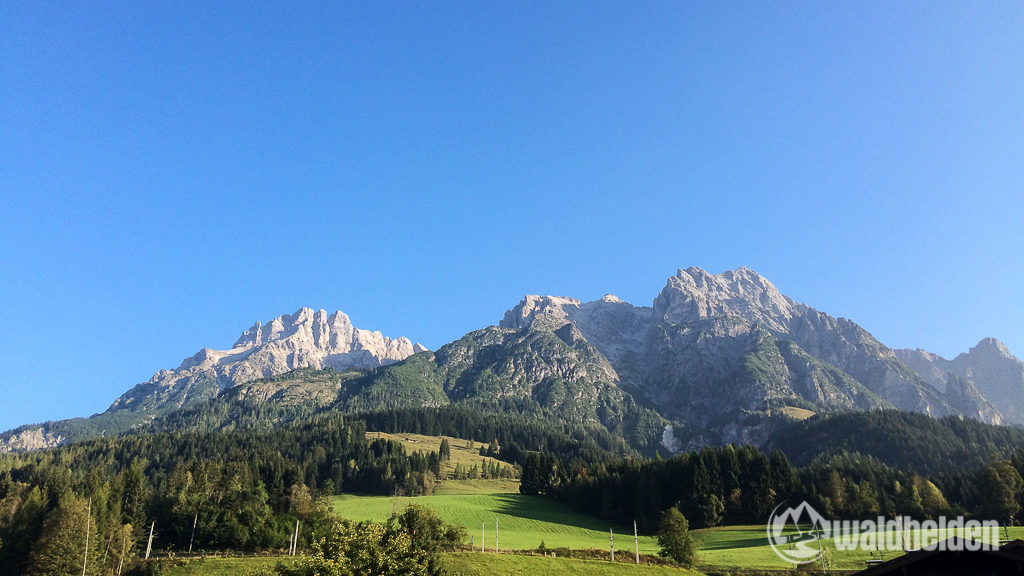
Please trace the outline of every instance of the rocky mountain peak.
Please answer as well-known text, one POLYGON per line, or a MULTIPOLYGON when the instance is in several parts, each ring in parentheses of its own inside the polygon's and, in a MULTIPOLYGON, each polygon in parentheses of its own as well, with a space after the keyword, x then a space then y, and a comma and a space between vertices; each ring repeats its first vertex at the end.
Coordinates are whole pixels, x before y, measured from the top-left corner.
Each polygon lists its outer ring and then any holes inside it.
MULTIPOLYGON (((1013 356, 1005 344, 994 338, 984 338, 967 352, 959 354, 952 360, 947 360, 940 356, 923 350, 897 350, 898 356, 930 383, 942 389, 935 381, 942 379, 950 382, 954 380, 966 382, 968 395, 978 393, 1000 412, 1005 422, 1020 425, 1024 423, 1024 363, 1013 356)), ((946 392, 960 393, 950 387, 946 392)))
POLYGON ((404 337, 390 338, 377 331, 364 330, 354 327, 346 313, 339 311, 329 314, 325 310, 302 307, 292 314, 281 315, 265 323, 257 321, 252 327, 245 331, 229 350, 218 350, 206 347, 183 361, 176 370, 160 370, 147 382, 137 386, 115 401, 111 409, 124 408, 142 410, 162 404, 159 399, 174 396, 179 406, 198 394, 206 394, 259 378, 271 377, 300 368, 368 369, 397 362, 426 349, 404 337))
POLYGON ((998 359, 1012 359, 1014 358, 1005 344, 997 339, 989 337, 983 339, 975 346, 969 350, 969 354, 987 358, 998 359))
POLYGON ((748 268, 743 268, 714 275, 696 266, 679 271, 668 279, 665 287, 654 302, 654 314, 659 320, 672 323, 681 323, 718 316, 738 316, 764 325, 773 331, 786 332, 790 320, 797 314, 796 303, 786 297, 768 280, 748 268))
POLYGON ((506 312, 500 323, 501 327, 517 329, 532 328, 555 330, 568 322, 572 311, 577 310, 581 304, 579 300, 572 298, 552 296, 526 295, 517 306, 506 312))

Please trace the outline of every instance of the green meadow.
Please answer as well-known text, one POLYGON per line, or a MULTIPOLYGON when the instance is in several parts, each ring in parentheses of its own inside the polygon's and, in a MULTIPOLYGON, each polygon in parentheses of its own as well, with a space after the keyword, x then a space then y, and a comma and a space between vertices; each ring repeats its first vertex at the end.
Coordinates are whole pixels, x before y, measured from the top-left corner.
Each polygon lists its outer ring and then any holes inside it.
MULTIPOLYGON (((776 555, 767 541, 764 525, 731 526, 693 531, 700 546, 696 571, 664 566, 630 564, 620 561, 632 558, 634 547, 632 526, 612 524, 593 516, 577 512, 562 504, 542 497, 520 495, 516 479, 486 479, 456 480, 448 479, 437 483, 434 495, 413 497, 368 496, 349 494, 334 497, 333 507, 338 516, 357 521, 383 521, 412 502, 432 509, 446 522, 464 527, 468 533, 464 544, 476 550, 444 554, 444 565, 450 575, 524 575, 539 574, 597 576, 616 574, 659 575, 695 575, 705 572, 725 572, 759 570, 789 572, 795 567, 776 555), (534 550, 543 542, 548 548, 595 549, 606 553, 609 547, 609 529, 614 530, 615 546, 620 562, 548 557, 508 552, 534 550), (495 519, 498 523, 498 547, 506 553, 495 554, 495 519), (478 552, 482 537, 486 548, 484 553, 478 552)), ((194 559, 165 573, 171 576, 223 576, 241 574, 254 568, 266 568, 292 559, 273 557, 194 559)), ((847 571, 863 569, 867 560, 874 558, 894 559, 900 552, 838 551, 830 540, 822 540, 822 546, 830 550, 833 569, 847 571)), ((491 460, 483 458, 464 440, 448 439, 452 449, 452 463, 472 464, 491 460)), ((409 450, 437 451, 441 438, 404 434, 387 437, 409 444, 409 450)), ((659 549, 654 535, 641 534, 638 540, 640 553, 655 555, 659 549)), ((1024 526, 1009 530, 1010 538, 1024 538, 1024 526)))
POLYGON ((286 557, 270 557, 250 556, 248 557, 211 557, 182 560, 183 564, 169 569, 163 576, 240 576, 248 571, 260 568, 272 568, 280 562, 290 564, 294 559, 286 557))
POLYGON ((698 576, 700 572, 667 566, 639 565, 620 562, 613 563, 606 561, 519 555, 464 552, 444 555, 444 565, 450 576, 532 576, 541 574, 560 576, 601 576, 624 575, 651 576, 698 576))
MULTIPOLYGON (((639 576, 700 576, 699 572, 666 566, 636 565, 620 562, 614 564, 606 561, 505 554, 461 552, 443 555, 443 564, 449 576, 532 576, 542 574, 556 576, 606 576, 632 574, 639 576)), ((281 561, 288 562, 288 558, 264 557, 240 557, 236 558, 217 558, 195 559, 170 569, 162 576, 240 576, 248 571, 260 568, 271 568, 281 561)))
MULTIPOLYGON (((613 525, 598 518, 576 512, 564 505, 539 496, 525 496, 509 490, 517 484, 499 483, 488 486, 487 481, 459 483, 448 481, 441 484, 439 494, 415 497, 392 497, 345 495, 334 498, 334 511, 342 517, 358 521, 383 521, 412 502, 433 509, 446 522, 467 528, 466 544, 480 545, 482 526, 486 549, 493 550, 495 543, 495 519, 498 523, 499 549, 535 549, 543 541, 547 547, 588 548, 607 550, 610 544, 609 528, 614 530, 616 549, 628 552, 634 551, 633 526, 613 525)), ((659 548, 653 536, 641 535, 638 541, 641 553, 656 554, 659 548)))
MULTIPOLYGON (((516 481, 478 480, 474 481, 446 481, 438 484, 438 494, 418 497, 393 497, 346 495, 335 498, 334 509, 340 516, 354 520, 382 521, 412 502, 435 510, 446 522, 466 527, 467 543, 479 546, 482 523, 488 552, 494 550, 494 518, 499 522, 499 548, 504 549, 527 550, 537 548, 542 540, 549 547, 608 550, 609 544, 609 527, 614 529, 616 550, 625 554, 633 552, 632 526, 612 525, 598 518, 577 512, 559 503, 541 497, 518 494, 516 481)), ((786 570, 794 567, 777 556, 768 543, 763 525, 721 527, 693 531, 700 545, 697 568, 709 570, 742 570, 747 569, 786 570)), ((835 570, 862 570, 867 560, 877 558, 891 559, 901 552, 878 553, 868 550, 837 551, 830 540, 822 540, 822 546, 830 550, 835 570)), ((656 554, 659 548, 654 536, 640 534, 639 542, 640 553, 656 554)), ((1016 527, 1009 530, 1010 538, 1024 538, 1024 527, 1016 527)), ((453 560, 459 566, 471 560, 453 560)), ((521 560, 493 560, 514 563, 521 560)), ((509 558, 528 558, 522 555, 509 558)))
MULTIPOLYGON (((695 576, 705 571, 762 570, 792 570, 793 566, 779 559, 765 541, 764 526, 731 526, 695 531, 696 536, 702 544, 696 571, 666 566, 636 565, 623 562, 546 557, 520 554, 494 554, 490 549, 485 553, 462 552, 444 555, 444 565, 451 576, 489 575, 504 576, 539 574, 593 576, 617 574, 695 576)), ((271 568, 280 561, 291 562, 289 558, 269 557, 220 558, 211 557, 191 560, 166 572, 166 576, 235 576, 255 568, 271 568)), ((512 539, 509 548, 536 548, 525 529, 540 527, 563 530, 564 537, 554 536, 544 540, 546 544, 557 541, 576 544, 575 548, 598 547, 589 545, 590 539, 599 535, 596 531, 564 523, 575 519, 571 514, 562 517, 560 522, 545 520, 519 523, 519 530, 511 529, 510 538, 518 538, 524 545, 520 546, 512 539)), ((848 571, 862 569, 872 554, 866 551, 837 552, 833 548, 834 569, 848 571)), ((363 501, 363 510, 381 514, 379 503, 389 499, 345 497, 341 501, 356 510, 355 502, 363 501)), ((466 510, 456 511, 455 516, 478 513, 484 503, 477 495, 465 495, 465 501, 477 501, 475 506, 465 506, 466 510)), ((651 537, 641 537, 641 552, 651 552, 651 537)), ((1024 538, 1024 526, 1009 529, 1011 538, 1024 538)), ((616 535, 617 547, 629 559, 631 537, 621 547, 616 535)), ((897 553, 887 553, 885 559, 896 557, 897 553)), ((823 545, 831 547, 830 541, 823 541, 823 545)), ((607 533, 600 533, 604 538, 607 544, 607 533)), ((388 507, 383 516, 391 514, 388 507)), ((510 516, 510 526, 515 525, 510 516)))
MULTIPOLYGON (((767 541, 765 525, 731 526, 694 531, 695 535, 701 546, 698 562, 699 566, 710 569, 785 569, 794 567, 776 555, 767 541)), ((822 540, 822 546, 830 550, 834 563, 833 568, 840 570, 857 570, 865 568, 867 560, 874 558, 891 559, 901 555, 901 551, 877 553, 869 550, 837 550, 831 540, 822 540)), ((1009 529, 1010 538, 1024 538, 1024 527, 1014 527, 1009 529)))

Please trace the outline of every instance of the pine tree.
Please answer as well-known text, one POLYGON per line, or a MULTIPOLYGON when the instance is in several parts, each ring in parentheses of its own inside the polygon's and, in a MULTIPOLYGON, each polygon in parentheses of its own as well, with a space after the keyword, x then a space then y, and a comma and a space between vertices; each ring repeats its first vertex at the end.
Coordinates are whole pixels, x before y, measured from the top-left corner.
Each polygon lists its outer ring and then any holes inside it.
POLYGON ((90 527, 88 541, 88 561, 85 572, 86 576, 98 576, 102 574, 99 539, 96 535, 95 524, 91 521, 88 502, 68 495, 56 508, 47 515, 39 539, 33 547, 26 576, 52 576, 77 575, 82 573, 83 563, 86 559, 87 523, 90 527))
POLYGON ((523 465, 520 486, 520 493, 526 495, 536 495, 541 493, 544 488, 541 476, 541 455, 535 452, 529 452, 523 465))

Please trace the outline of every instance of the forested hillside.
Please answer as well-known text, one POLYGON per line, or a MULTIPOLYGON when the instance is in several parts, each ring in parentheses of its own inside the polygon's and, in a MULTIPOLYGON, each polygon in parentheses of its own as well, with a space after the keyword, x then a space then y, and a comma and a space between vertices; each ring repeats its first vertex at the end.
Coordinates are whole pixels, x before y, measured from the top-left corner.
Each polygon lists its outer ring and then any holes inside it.
POLYGON ((994 452, 1005 456, 1018 449, 1024 449, 1024 428, 988 425, 971 419, 953 416, 936 419, 920 413, 891 410, 823 414, 801 421, 789 421, 778 428, 768 443, 768 448, 779 448, 797 465, 806 465, 817 459, 848 453, 867 454, 892 467, 922 474, 936 474, 947 471, 982 466, 994 452))

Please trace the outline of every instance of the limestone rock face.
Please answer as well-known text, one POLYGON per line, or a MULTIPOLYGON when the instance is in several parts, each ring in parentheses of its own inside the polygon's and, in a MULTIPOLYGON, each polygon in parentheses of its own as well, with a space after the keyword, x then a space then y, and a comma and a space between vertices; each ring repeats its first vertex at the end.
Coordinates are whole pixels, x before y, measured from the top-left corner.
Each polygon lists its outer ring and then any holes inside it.
MULTIPOLYGON (((895 407, 940 416, 957 413, 991 423, 1002 422, 1001 409, 988 401, 984 387, 959 382, 947 391, 945 374, 921 375, 854 321, 831 316, 786 297, 768 280, 746 267, 713 275, 700 268, 687 268, 670 277, 650 308, 633 306, 611 295, 592 302, 556 296, 527 296, 504 316, 500 326, 517 330, 554 331, 571 324, 588 343, 606 358, 615 372, 615 382, 653 405, 663 417, 687 423, 689 429, 701 431, 696 444, 745 440, 751 431, 741 423, 746 415, 770 413, 789 406, 818 411, 895 407)), ((989 354, 1000 355, 999 346, 989 345, 989 354)))
POLYGON ((652 308, 634 306, 609 293, 599 300, 584 303, 572 298, 528 295, 514 308, 506 312, 499 326, 513 329, 556 330, 567 324, 573 324, 586 340, 608 360, 617 372, 616 379, 621 377, 628 380, 637 375, 638 364, 649 327, 652 308))
POLYGON ((3 436, 0 440, 0 453, 16 451, 26 451, 54 447, 64 442, 64 437, 58 434, 47 433, 43 426, 21 426, 3 436))
POLYGON ((679 271, 669 278, 667 284, 654 302, 654 316, 660 322, 678 323, 724 316, 741 317, 753 324, 760 324, 774 331, 786 331, 788 323, 804 307, 783 296, 773 284, 752 270, 744 268, 713 275, 696 266, 679 271))
POLYGON ((947 375, 950 369, 950 362, 942 357, 922 349, 897 349, 893 351, 902 362, 914 370, 927 382, 940 391, 944 391, 947 383, 947 375))
POLYGON ((80 438, 120 432, 182 407, 217 396, 221 391, 246 382, 271 377, 302 368, 349 370, 366 370, 395 363, 427 349, 403 337, 389 339, 380 332, 356 328, 341 310, 329 315, 326 311, 301 308, 293 314, 280 316, 265 323, 257 322, 242 334, 229 350, 202 349, 172 370, 160 370, 148 381, 135 386, 114 401, 107 411, 90 417, 28 425, 0 434, 0 453, 49 447, 80 438))
POLYGON ((274 376, 300 368, 369 369, 399 361, 426 348, 403 337, 391 339, 378 332, 355 328, 347 315, 340 311, 329 314, 324 310, 301 308, 293 314, 276 317, 264 325, 258 322, 243 333, 229 350, 204 349, 184 360, 176 370, 160 370, 147 382, 136 386, 114 402, 110 409, 145 410, 151 408, 165 408, 168 402, 180 407, 197 396, 208 398, 222 390, 247 381, 274 376))
POLYGON ((504 410, 538 406, 572 422, 599 425, 639 446, 663 445, 681 449, 732 442, 759 442, 780 419, 822 411, 897 408, 939 416, 957 414, 987 422, 1024 424, 1024 365, 997 340, 987 339, 952 361, 921 350, 891 350, 853 321, 832 316, 786 297, 768 280, 746 267, 713 275, 699 268, 686 268, 669 277, 651 306, 635 306, 610 294, 591 302, 565 297, 529 295, 505 313, 499 325, 476 330, 432 353, 412 341, 354 327, 347 314, 307 308, 250 326, 227 351, 204 347, 173 370, 162 370, 118 398, 106 412, 89 418, 30 425, 0 435, 0 452, 50 446, 78 438, 117 433, 184 406, 226 393, 269 402, 284 398, 336 401, 337 409, 361 411, 392 407, 436 406, 462 402, 504 410), (310 375, 316 385, 259 381, 301 368, 373 371, 360 375, 310 375))
POLYGON ((968 397, 980 395, 1000 414, 1005 422, 1020 425, 1024 424, 1024 362, 1014 357, 1003 343, 993 338, 985 338, 967 352, 959 355, 952 360, 923 350, 897 350, 896 354, 926 380, 940 380, 949 383, 947 393, 962 397, 965 389, 968 397))

